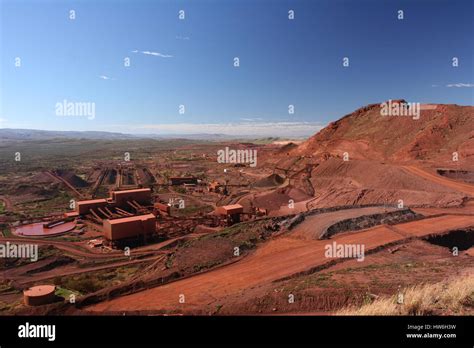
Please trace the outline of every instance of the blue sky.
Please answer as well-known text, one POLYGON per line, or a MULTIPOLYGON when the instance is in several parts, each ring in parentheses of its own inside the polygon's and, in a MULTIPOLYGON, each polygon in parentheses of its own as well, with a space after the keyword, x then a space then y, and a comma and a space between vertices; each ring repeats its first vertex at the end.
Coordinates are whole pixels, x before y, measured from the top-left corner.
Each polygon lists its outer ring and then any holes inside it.
POLYGON ((474 1, 448 0, 368 1, 317 0, 291 1, 249 0, 85 1, 1 0, 1 94, 0 127, 60 130, 101 130, 131 133, 215 133, 253 135, 307 135, 363 105, 399 98, 414 102, 474 104, 474 1), (95 103, 95 117, 59 116, 55 114, 55 104, 62 101, 95 103), (240 68, 233 67, 233 57, 240 57, 240 68), (342 66, 342 57, 349 57, 350 67, 342 66), (404 20, 397 20, 397 10, 404 10, 404 20), (452 57, 459 57, 459 67, 452 67, 452 57), (295 10, 295 20, 288 20, 289 9, 295 10), (124 57, 130 57, 131 67, 124 67, 124 57), (179 10, 185 10, 185 20, 178 19, 179 10), (289 104, 295 105, 295 114, 288 114, 289 104), (69 20, 69 10, 74 10, 77 18, 69 20), (15 67, 15 57, 21 58, 21 67, 15 67), (179 114, 179 105, 185 105, 185 114, 179 114))

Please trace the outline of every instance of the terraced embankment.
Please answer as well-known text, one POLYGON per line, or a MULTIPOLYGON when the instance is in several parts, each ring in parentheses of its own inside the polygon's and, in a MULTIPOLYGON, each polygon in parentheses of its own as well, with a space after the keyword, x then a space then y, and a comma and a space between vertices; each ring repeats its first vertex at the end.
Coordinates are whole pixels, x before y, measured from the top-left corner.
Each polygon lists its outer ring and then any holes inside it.
POLYGON ((432 182, 470 195, 474 197, 474 185, 466 183, 455 181, 439 175, 428 172, 425 170, 418 167, 412 166, 406 166, 402 168, 404 168, 413 174, 432 182))

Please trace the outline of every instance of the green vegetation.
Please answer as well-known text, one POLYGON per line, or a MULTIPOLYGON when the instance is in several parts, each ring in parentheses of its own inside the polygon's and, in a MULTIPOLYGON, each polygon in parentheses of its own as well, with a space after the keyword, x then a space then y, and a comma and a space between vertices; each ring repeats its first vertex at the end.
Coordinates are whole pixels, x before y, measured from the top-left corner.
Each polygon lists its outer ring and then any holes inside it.
POLYGON ((174 192, 175 191, 178 193, 182 194, 186 194, 186 189, 183 187, 179 186, 179 187, 174 188, 174 192))
POLYGON ((75 295, 76 296, 80 295, 80 293, 75 291, 72 291, 68 289, 57 286, 56 288, 55 295, 64 298, 65 300, 69 300, 71 295, 75 295))
POLYGON ((9 303, 1 301, 0 302, 0 313, 3 312, 9 312, 23 305, 22 301, 20 300, 17 301, 9 303))
POLYGON ((11 281, 4 280, 0 282, 0 293, 6 293, 15 292, 19 292, 12 286, 11 281))
MULTIPOLYGON (((199 239, 218 238, 227 238, 241 240, 249 240, 243 236, 249 233, 255 236, 255 234, 259 234, 259 232, 263 232, 265 226, 268 222, 269 219, 261 219, 263 220, 243 222, 230 226, 219 232, 211 234, 205 235, 199 239)), ((253 239, 252 237, 249 238, 253 239)))
POLYGON ((158 152, 167 151, 173 151, 181 146, 195 144, 203 144, 210 143, 207 141, 176 139, 169 139, 160 141, 149 139, 105 140, 67 139, 48 139, 46 140, 27 140, 19 142, 13 142, 0 147, 0 158, 11 159, 0 162, 0 173, 6 174, 10 173, 29 172, 41 170, 46 167, 51 168, 68 168, 72 167, 79 162, 84 162, 84 158, 91 160, 102 160, 106 157, 115 156, 118 160, 122 159, 124 152, 129 152, 134 160, 143 159, 147 159, 158 152), (16 162, 11 154, 19 151, 22 154, 21 161, 16 162), (63 156, 66 152, 68 156, 63 156))
MULTIPOLYGON (((42 217, 51 213, 51 211, 61 211, 65 210, 69 206, 69 202, 72 197, 70 196, 68 192, 51 188, 52 189, 38 191, 37 193, 47 198, 37 199, 17 204, 16 208, 19 210, 27 211, 30 217, 42 217)), ((28 186, 31 188, 34 186, 28 186)))
POLYGON ((199 213, 208 213, 214 210, 211 206, 206 205, 204 206, 188 206, 184 208, 181 209, 177 208, 172 209, 172 215, 174 216, 181 217, 198 214, 199 213))
MULTIPOLYGON (((31 260, 27 258, 2 258, 0 261, 0 269, 2 268, 7 269, 11 268, 18 267, 31 263, 31 260)), ((58 256, 65 254, 53 246, 47 246, 41 245, 38 249, 38 261, 46 258, 52 256, 58 256)))
POLYGON ((92 293, 107 287, 117 285, 128 279, 138 270, 138 266, 128 266, 107 270, 97 271, 93 273, 86 273, 62 277, 56 277, 53 281, 55 285, 60 287, 62 293, 68 296, 71 292, 77 294, 87 294, 92 293))
POLYGON ((220 262, 215 260, 213 261, 209 261, 205 263, 199 264, 194 265, 193 268, 194 272, 198 272, 202 270, 209 269, 219 264, 220 264, 220 262))
POLYGON ((1 231, 3 236, 6 237, 11 237, 13 236, 11 231, 10 228, 6 227, 6 225, 2 225, 1 227, 0 225, 0 229, 1 231))
POLYGON ((172 157, 171 160, 174 161, 189 161, 187 162, 194 161, 198 161, 202 160, 202 158, 196 157, 192 158, 186 157, 172 157))

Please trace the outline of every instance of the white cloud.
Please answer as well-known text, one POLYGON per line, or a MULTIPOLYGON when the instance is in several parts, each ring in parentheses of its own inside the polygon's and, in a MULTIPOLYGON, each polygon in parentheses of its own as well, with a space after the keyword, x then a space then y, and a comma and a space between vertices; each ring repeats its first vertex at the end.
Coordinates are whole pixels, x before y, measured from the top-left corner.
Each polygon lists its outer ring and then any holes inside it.
POLYGON ((208 123, 204 124, 188 123, 162 124, 121 125, 109 125, 107 129, 113 128, 117 131, 128 133, 141 134, 166 134, 170 135, 175 134, 179 135, 194 134, 219 134, 235 136, 272 137, 300 137, 313 135, 324 127, 321 123, 313 122, 238 122, 236 123, 208 123))
POLYGON ((97 76, 101 79, 106 80, 115 80, 113 79, 112 78, 105 75, 101 75, 97 76))
POLYGON ((263 119, 258 117, 256 118, 240 118, 240 120, 249 122, 260 121, 263 119))
POLYGON ((470 83, 456 83, 454 84, 447 84, 446 87, 459 87, 457 88, 466 87, 474 87, 474 84, 470 83))
POLYGON ((165 58, 171 58, 174 56, 170 55, 164 54, 158 52, 148 51, 141 51, 142 54, 155 56, 165 58))

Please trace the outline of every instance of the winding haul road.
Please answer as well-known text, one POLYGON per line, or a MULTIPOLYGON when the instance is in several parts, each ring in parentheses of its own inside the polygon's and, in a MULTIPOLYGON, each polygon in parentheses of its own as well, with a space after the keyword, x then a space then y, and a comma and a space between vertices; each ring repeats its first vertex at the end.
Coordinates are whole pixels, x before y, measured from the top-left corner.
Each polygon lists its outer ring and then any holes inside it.
POLYGON ((343 209, 322 214, 317 214, 314 218, 310 216, 307 220, 310 222, 304 222, 294 231, 290 234, 293 238, 308 239, 319 239, 326 231, 330 226, 340 221, 347 219, 351 219, 363 216, 388 212, 392 212, 398 210, 397 208, 389 207, 390 208, 380 207, 363 207, 365 208, 349 209, 343 209))
MULTIPOLYGON (((474 227, 474 203, 460 209, 425 208, 427 215, 434 215, 424 219, 390 226, 382 225, 359 231, 355 231, 333 236, 330 240, 316 240, 327 227, 341 220, 387 211, 380 207, 349 209, 309 216, 288 234, 276 238, 262 245, 250 255, 234 263, 157 287, 89 306, 85 310, 89 312, 167 310, 190 311, 200 310, 223 303, 227 296, 238 294, 253 287, 262 285, 325 265, 333 260, 325 256, 326 245, 336 242, 338 244, 362 244, 367 252, 394 242, 402 242, 410 238, 419 238, 427 235, 446 232, 450 230, 474 227), (179 303, 180 295, 185 295, 185 303, 179 303)), ((3 237, 0 242, 29 243, 44 245, 51 245, 80 257, 98 260, 119 257, 122 252, 113 252, 105 254, 96 253, 76 243, 58 241, 3 237)), ((474 185, 455 181, 429 172, 414 166, 403 166, 404 169, 424 179, 464 193, 474 197, 474 185)), ((109 264, 92 266, 81 270, 75 269, 65 269, 66 273, 71 274, 94 271, 160 259, 166 252, 158 250, 172 242, 168 241, 153 250, 140 250, 135 256, 151 251, 158 252, 137 260, 117 260, 109 264)), ((53 274, 47 273, 35 275, 42 280, 49 278, 53 274)), ((22 282, 29 282, 25 277, 22 282)))
POLYGON ((444 177, 440 175, 435 174, 428 172, 425 170, 415 166, 404 166, 403 168, 416 175, 427 180, 450 188, 470 195, 474 197, 474 185, 462 182, 455 181, 444 177))
MULTIPOLYGON (((108 311, 175 310, 190 311, 202 309, 210 305, 220 304, 225 297, 239 293, 247 289, 309 270, 315 267, 321 266, 333 260, 325 257, 325 246, 334 241, 339 244, 363 244, 366 252, 390 243, 402 241, 412 237, 420 237, 431 234, 444 232, 449 230, 474 226, 474 220, 472 215, 444 215, 406 223, 398 224, 395 228, 384 225, 360 231, 337 235, 329 240, 304 240, 292 238, 291 235, 277 238, 265 244, 247 257, 236 263, 161 286, 111 300, 87 307, 85 311, 98 312, 108 311), (180 294, 185 295, 185 303, 179 303, 180 294)), ((295 229, 293 234, 314 225, 317 220, 322 218, 324 214, 309 217, 295 229)))
MULTIPOLYGON (((417 238, 433 234, 446 232, 455 229, 474 227, 474 215, 471 209, 457 211, 454 215, 449 208, 445 210, 446 214, 439 216, 435 215, 425 219, 389 226, 383 225, 356 232, 351 232, 335 236, 329 240, 314 240, 326 227, 338 219, 376 213, 368 208, 361 208, 309 216, 289 234, 270 241, 259 248, 252 254, 238 262, 200 274, 161 286, 86 307, 87 311, 96 312, 113 311, 162 310, 175 310, 190 311, 202 309, 210 305, 217 305, 227 296, 240 293, 250 288, 297 274, 328 263, 332 260, 325 256, 325 246, 333 242, 340 244, 363 244, 366 252, 394 242, 401 242, 410 238, 417 238), (185 303, 179 303, 180 294, 185 295, 185 303)), ((465 193, 474 196, 474 185, 457 182, 428 172, 413 166, 404 166, 406 170, 425 179, 465 193)))

